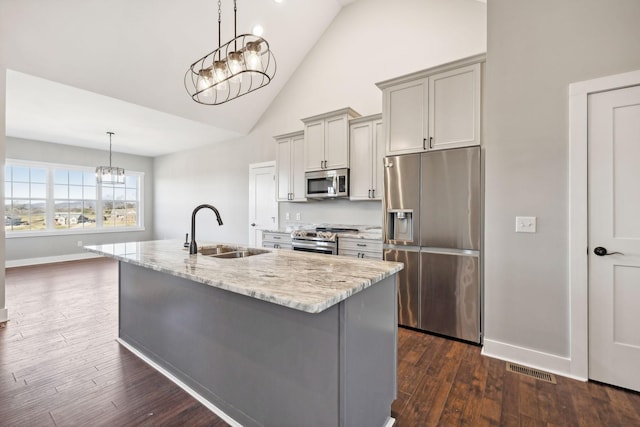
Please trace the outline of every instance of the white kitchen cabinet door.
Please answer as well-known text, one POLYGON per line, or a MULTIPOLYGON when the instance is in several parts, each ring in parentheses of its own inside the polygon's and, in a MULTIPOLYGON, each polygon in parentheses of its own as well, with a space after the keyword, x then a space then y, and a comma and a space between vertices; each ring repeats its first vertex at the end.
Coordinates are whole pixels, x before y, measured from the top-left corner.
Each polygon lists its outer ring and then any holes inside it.
POLYGON ((305 148, 304 152, 305 156, 305 171, 315 171, 324 169, 325 153, 325 124, 324 120, 317 121, 305 124, 305 148))
POLYGON ((291 168, 291 181, 289 186, 293 201, 306 201, 306 199, 304 157, 304 134, 300 132, 300 134, 291 138, 291 157, 292 161, 291 168))
POLYGON ((425 140, 428 130, 428 91, 429 87, 427 77, 389 87, 383 90, 383 109, 386 122, 385 135, 386 145, 385 154, 390 155, 419 152, 426 149, 425 140))
POLYGON ((360 116, 358 113, 348 107, 343 109, 307 118, 302 120, 305 126, 304 134, 305 136, 305 171, 315 171, 331 169, 345 168, 349 168, 349 120, 360 116))
POLYGON ((362 117, 351 121, 349 138, 350 152, 350 200, 381 200, 383 192, 383 177, 384 138, 381 114, 373 116, 362 117))
POLYGON ((481 72, 480 64, 471 65, 429 76, 429 96, 428 145, 427 149, 431 150, 480 145, 481 72))
POLYGON ((277 146, 277 157, 276 161, 277 165, 277 201, 286 201, 290 199, 290 192, 291 168, 292 164, 291 157, 291 140, 287 137, 286 139, 276 140, 277 146))
POLYGON ((296 132, 275 137, 277 145, 276 155, 277 181, 277 201, 306 201, 305 195, 304 158, 304 132, 296 132))
POLYGON ((349 168, 349 124, 347 115, 344 114, 338 117, 328 118, 325 122, 325 169, 349 168))
POLYGON ((370 199, 372 186, 372 127, 372 122, 367 121, 351 125, 350 134, 351 167, 350 170, 350 200, 366 200, 370 199))
POLYGON ((373 139, 372 144, 372 159, 373 163, 372 168, 372 199, 382 200, 384 191, 384 154, 385 152, 384 127, 382 119, 378 119, 373 122, 373 130, 372 135, 373 139))

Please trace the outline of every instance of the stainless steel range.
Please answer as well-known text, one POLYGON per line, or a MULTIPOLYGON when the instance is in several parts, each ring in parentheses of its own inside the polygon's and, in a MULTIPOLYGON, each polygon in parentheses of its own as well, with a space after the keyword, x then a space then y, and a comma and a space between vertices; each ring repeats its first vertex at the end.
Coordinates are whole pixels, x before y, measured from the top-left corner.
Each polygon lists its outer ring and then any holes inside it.
POLYGON ((302 251, 333 255, 337 255, 338 251, 338 238, 337 233, 344 232, 354 232, 358 229, 344 228, 318 227, 314 230, 296 230, 291 233, 292 241, 292 249, 298 251, 302 251))

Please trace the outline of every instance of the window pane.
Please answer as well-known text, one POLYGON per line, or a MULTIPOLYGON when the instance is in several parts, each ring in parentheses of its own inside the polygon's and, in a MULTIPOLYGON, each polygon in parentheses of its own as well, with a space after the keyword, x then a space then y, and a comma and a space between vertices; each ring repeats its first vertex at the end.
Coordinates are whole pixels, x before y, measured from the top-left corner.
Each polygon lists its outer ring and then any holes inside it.
POLYGON ((12 196, 12 187, 11 182, 5 182, 5 188, 4 195, 5 193, 5 198, 11 198, 12 196))
POLYGON ((69 184, 74 185, 82 185, 83 183, 83 175, 84 175, 82 171, 78 171, 70 170, 69 173, 69 184))
POLYGON ((123 188, 117 188, 115 189, 114 190, 114 200, 123 201, 125 200, 125 189, 123 188))
POLYGON ((64 170, 55 170, 54 177, 54 183, 57 184, 68 184, 68 171, 64 170))
POLYGON ((113 188, 102 186, 102 200, 113 200, 113 188))
POLYGON ((82 199, 83 195, 83 187, 79 185, 70 185, 69 188, 69 198, 74 199, 82 199))
POLYGON ((28 182, 26 183, 18 183, 14 182, 13 185, 13 192, 12 197, 27 198, 29 198, 29 186, 28 182))
POLYGON ((83 184, 86 185, 91 185, 95 186, 96 184, 96 177, 95 172, 84 172, 83 180, 83 184))
POLYGON ((25 167, 13 166, 12 180, 15 182, 29 182, 29 168, 25 167))
POLYGON ((32 183, 31 184, 31 192, 30 194, 31 198, 46 199, 46 184, 32 183))
POLYGON ((5 166, 5 171, 4 176, 5 182, 10 182, 12 179, 12 167, 10 166, 5 166))
POLYGON ((55 185, 54 188, 54 198, 57 199, 65 199, 69 198, 69 189, 67 185, 55 185))
POLYGON ((95 200, 97 199, 96 187, 94 186, 85 186, 87 185, 83 186, 83 197, 84 199, 95 200))
POLYGON ((136 176, 127 175, 125 181, 125 186, 128 188, 137 188, 137 185, 138 177, 136 176))
POLYGON ((131 201, 137 200, 137 190, 133 189, 126 189, 126 200, 131 201))
POLYGON ((82 213, 78 217, 78 224, 85 228, 96 228, 96 202, 90 202, 84 201, 83 206, 82 213))
POLYGON ((40 168, 31 168, 31 182, 34 183, 46 183, 47 181, 47 173, 46 169, 40 168))

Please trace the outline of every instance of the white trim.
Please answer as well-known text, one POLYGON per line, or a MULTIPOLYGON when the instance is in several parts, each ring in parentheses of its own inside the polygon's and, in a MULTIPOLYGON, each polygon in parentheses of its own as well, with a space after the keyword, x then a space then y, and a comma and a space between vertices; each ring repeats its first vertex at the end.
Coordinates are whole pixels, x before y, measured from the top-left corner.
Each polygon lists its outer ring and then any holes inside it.
POLYGON ((640 70, 569 84, 570 99, 569 130, 569 150, 570 164, 569 168, 570 200, 569 229, 569 252, 570 316, 570 361, 568 370, 573 377, 588 378, 588 236, 587 169, 588 117, 587 102, 589 94, 623 88, 640 84, 640 70))
POLYGON ((131 352, 156 370, 193 397, 227 423, 233 427, 241 427, 243 426, 228 415, 186 384, 142 353, 120 338, 117 338, 116 341, 131 352))
POLYGON ((530 367, 535 368, 586 382, 587 378, 570 374, 571 359, 522 347, 485 338, 483 342, 482 355, 524 365, 530 367))
POLYGON ((6 308, 0 308, 0 324, 9 320, 8 315, 8 309, 6 308))
POLYGON ((102 228, 98 229, 94 228, 63 229, 55 231, 7 231, 5 233, 5 238, 9 239, 39 237, 59 237, 69 235, 79 235, 102 234, 119 233, 142 232, 147 229, 144 227, 130 227, 120 226, 122 227, 102 228))
POLYGON ((101 255, 85 252, 87 253, 79 253, 62 255, 46 257, 30 258, 14 260, 5 260, 5 268, 19 267, 26 266, 45 264, 88 259, 96 258, 100 258, 101 255))

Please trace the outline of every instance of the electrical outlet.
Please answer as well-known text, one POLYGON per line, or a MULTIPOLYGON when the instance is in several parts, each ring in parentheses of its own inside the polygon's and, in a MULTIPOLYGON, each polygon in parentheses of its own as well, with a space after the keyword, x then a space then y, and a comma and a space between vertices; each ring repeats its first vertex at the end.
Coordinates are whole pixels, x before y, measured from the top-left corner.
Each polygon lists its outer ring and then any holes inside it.
POLYGON ((536 233, 537 217, 532 217, 516 216, 516 227, 515 231, 519 233, 536 233))
POLYGON ((82 247, 83 246, 83 242, 81 241, 77 241, 77 245, 78 247, 82 247))
POLYGON ((301 220, 301 215, 299 211, 297 214, 296 212, 296 219, 297 221, 301 220))
POLYGON ((285 214, 285 220, 289 221, 290 219, 290 214, 291 213, 287 212, 285 214))

